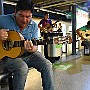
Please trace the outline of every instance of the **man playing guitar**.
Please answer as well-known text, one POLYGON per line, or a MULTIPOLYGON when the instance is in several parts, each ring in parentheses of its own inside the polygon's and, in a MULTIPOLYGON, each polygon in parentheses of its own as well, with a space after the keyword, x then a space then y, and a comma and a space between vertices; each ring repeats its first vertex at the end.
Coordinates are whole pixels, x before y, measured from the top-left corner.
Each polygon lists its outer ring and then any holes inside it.
POLYGON ((53 25, 51 19, 49 19, 49 13, 47 12, 44 13, 44 17, 40 22, 39 21, 38 28, 40 28, 40 32, 52 32, 53 31, 53 27, 57 24, 55 22, 53 25), (41 25, 42 25, 42 26, 41 27, 41 25))

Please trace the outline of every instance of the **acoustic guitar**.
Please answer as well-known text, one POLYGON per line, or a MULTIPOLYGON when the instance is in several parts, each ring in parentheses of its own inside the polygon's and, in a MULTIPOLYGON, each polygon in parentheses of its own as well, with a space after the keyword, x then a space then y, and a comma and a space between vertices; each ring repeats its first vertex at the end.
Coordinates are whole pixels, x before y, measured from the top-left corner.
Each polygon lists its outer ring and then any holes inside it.
MULTIPOLYGON (((18 32, 11 30, 9 31, 8 32, 8 38, 5 40, 0 40, 0 60, 5 57, 8 57, 15 58, 22 55, 23 54, 25 49, 24 48, 24 40, 21 40, 20 34, 18 32)), ((34 46, 35 45, 42 45, 53 44, 57 44, 61 43, 61 39, 60 41, 58 37, 57 41, 56 38, 54 41, 53 39, 47 40, 41 40, 43 39, 37 40, 35 39, 31 40, 34 46)))
POLYGON ((47 24, 44 28, 43 26, 40 30, 40 32, 46 32, 44 33, 51 31, 52 31, 52 29, 55 25, 56 23, 60 21, 60 19, 57 20, 57 21, 52 24, 53 25, 47 24))

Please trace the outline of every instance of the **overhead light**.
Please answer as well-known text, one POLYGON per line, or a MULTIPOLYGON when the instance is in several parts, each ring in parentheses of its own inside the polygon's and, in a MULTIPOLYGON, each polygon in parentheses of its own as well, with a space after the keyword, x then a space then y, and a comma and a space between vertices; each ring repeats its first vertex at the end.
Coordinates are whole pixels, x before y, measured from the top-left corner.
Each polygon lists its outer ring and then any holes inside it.
POLYGON ((49 10, 45 9, 40 8, 41 11, 47 11, 49 10))
POLYGON ((16 3, 8 1, 3 1, 3 3, 7 4, 16 5, 16 3))
POLYGON ((34 7, 34 9, 38 9, 40 8, 34 7))
POLYGON ((58 14, 65 15, 67 15, 59 12, 56 12, 58 14))
MULTIPOLYGON (((38 10, 45 11, 58 14, 65 15, 65 14, 58 12, 53 11, 42 8, 34 7, 34 9, 38 10)), ((7 4, 16 5, 16 3, 9 1, 3 1, 3 3, 7 4)))
POLYGON ((66 15, 66 14, 54 11, 41 8, 35 7, 33 8, 39 10, 49 12, 57 14, 66 15))

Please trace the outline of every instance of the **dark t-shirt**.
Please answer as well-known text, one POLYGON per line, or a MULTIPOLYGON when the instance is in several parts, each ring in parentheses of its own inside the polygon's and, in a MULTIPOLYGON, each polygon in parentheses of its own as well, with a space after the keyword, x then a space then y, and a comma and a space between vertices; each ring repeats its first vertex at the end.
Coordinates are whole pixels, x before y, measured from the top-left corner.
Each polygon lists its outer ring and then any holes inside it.
POLYGON ((42 27, 46 26, 48 24, 52 25, 52 22, 49 18, 48 20, 42 19, 39 24, 41 25, 42 23, 42 27))

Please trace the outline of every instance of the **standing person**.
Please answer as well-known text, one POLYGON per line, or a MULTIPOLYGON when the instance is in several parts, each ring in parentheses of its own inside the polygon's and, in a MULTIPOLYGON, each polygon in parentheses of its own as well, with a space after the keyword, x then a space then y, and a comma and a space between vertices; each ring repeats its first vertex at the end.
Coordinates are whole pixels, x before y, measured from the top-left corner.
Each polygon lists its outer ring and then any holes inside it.
POLYGON ((37 24, 32 20, 33 7, 34 9, 33 3, 29 0, 19 0, 17 3, 16 7, 15 12, 14 14, 2 15, 0 17, 0 40, 6 40, 8 37, 8 33, 7 29, 10 30, 14 30, 22 34, 25 40, 24 45, 25 51, 23 55, 19 57, 15 58, 6 57, 2 59, 4 69, 8 72, 14 73, 13 74, 13 90, 24 90, 24 88, 28 72, 28 68, 34 67, 35 68, 40 72, 41 72, 42 81, 43 89, 44 90, 54 90, 53 81, 53 74, 52 65, 50 61, 45 58, 42 54, 43 53, 41 53, 37 51, 38 47, 33 45, 33 44, 30 40, 34 38, 38 38, 38 28, 37 24))

